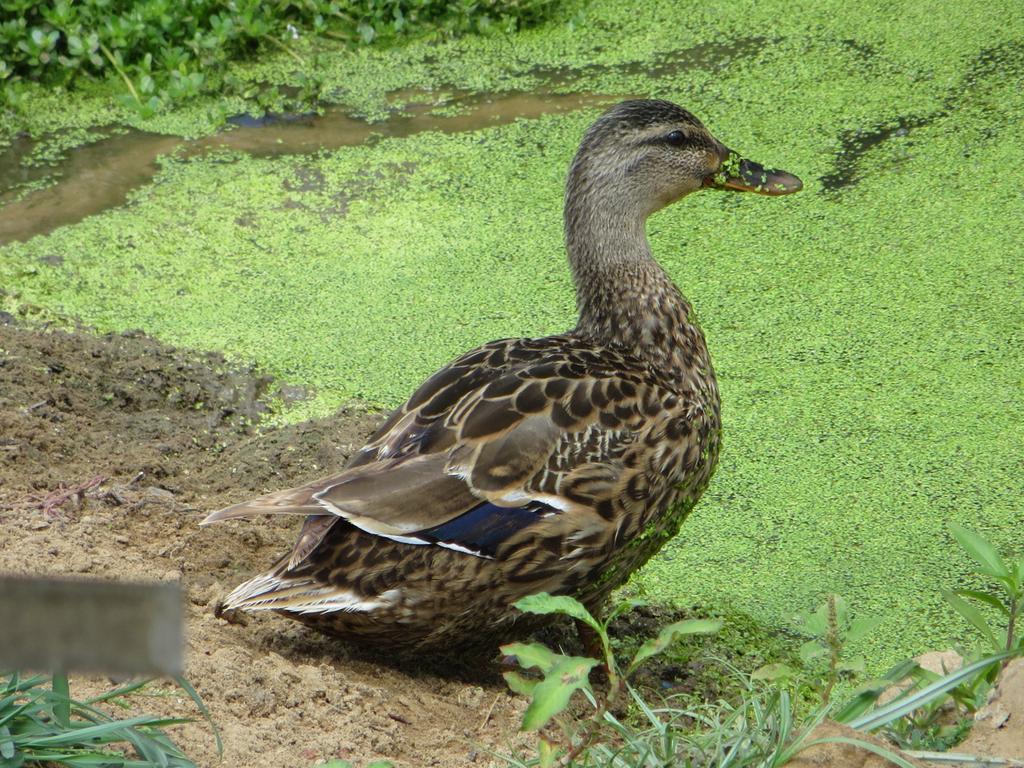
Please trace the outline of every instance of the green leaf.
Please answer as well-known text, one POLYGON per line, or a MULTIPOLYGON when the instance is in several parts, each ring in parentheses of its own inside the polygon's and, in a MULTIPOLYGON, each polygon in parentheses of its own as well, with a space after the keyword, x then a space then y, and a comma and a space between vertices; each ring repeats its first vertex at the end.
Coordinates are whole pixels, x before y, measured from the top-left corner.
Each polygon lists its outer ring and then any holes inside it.
POLYGON ((905 754, 918 760, 941 765, 953 765, 959 768, 1017 768, 1022 764, 1018 761, 995 757, 990 757, 953 752, 941 752, 910 750, 904 750, 905 754))
POLYGON ((376 31, 372 26, 364 22, 357 25, 357 30, 363 43, 367 44, 371 43, 376 36, 376 31))
POLYGON ((940 592, 956 611, 975 627, 979 630, 992 647, 998 647, 999 643, 994 633, 981 613, 977 608, 950 591, 944 589, 940 592))
POLYGON ((711 634, 717 633, 721 628, 723 624, 722 620, 714 619, 693 619, 679 621, 662 628, 657 637, 650 639, 644 643, 636 653, 629 665, 627 674, 635 669, 644 661, 652 656, 663 652, 679 637, 686 635, 711 634))
POLYGON ((953 594, 974 599, 984 603, 1000 611, 1008 617, 1009 615, 1009 608, 997 597, 989 593, 976 590, 964 589, 951 590, 953 594))
POLYGON ((781 682, 793 679, 797 674, 793 668, 783 663, 771 663, 763 666, 754 671, 751 675, 751 680, 765 682, 781 682))
POLYGON ((798 654, 801 660, 805 664, 809 664, 814 661, 827 655, 829 650, 816 640, 812 640, 804 643, 799 647, 798 654))
POLYGON ((53 708, 54 715, 57 722, 62 728, 66 730, 70 728, 71 702, 70 697, 69 682, 66 674, 54 674, 52 677, 51 689, 56 699, 53 708))
MULTIPOLYGON (((112 700, 128 695, 147 686, 152 682, 152 678, 140 678, 100 694, 100 695, 82 701, 83 704, 90 705, 101 702, 108 701, 114 704, 119 703, 112 700)), ((126 704, 119 705, 128 708, 126 704)))
POLYGON ((101 739, 108 738, 119 730, 141 725, 150 725, 159 720, 155 717, 144 715, 138 717, 102 723, 55 734, 49 736, 34 738, 33 743, 42 746, 61 746, 79 743, 87 739, 101 739))
POLYGON ((857 642, 883 623, 883 619, 876 617, 865 617, 852 620, 846 633, 845 642, 857 642))
POLYGON ((636 609, 647 605, 647 601, 636 599, 630 599, 621 602, 614 607, 608 614, 605 624, 610 625, 615 619, 624 614, 632 611, 636 609))
POLYGON ((839 662, 836 669, 840 672, 860 674, 864 673, 866 666, 866 662, 863 656, 858 656, 853 658, 847 659, 839 662))
POLYGON ((805 634, 815 636, 823 636, 827 632, 828 624, 828 611, 827 604, 824 604, 813 612, 806 611, 799 614, 797 618, 801 626, 801 631, 805 634))
POLYGON ((833 715, 833 719, 847 724, 852 720, 862 715, 870 709, 881 695, 885 691, 894 685, 909 678, 919 680, 919 674, 925 672, 914 659, 907 659, 895 665, 886 672, 884 676, 867 682, 858 688, 853 698, 833 715))
POLYGON ((6 760, 13 759, 15 752, 15 746, 8 727, 5 725, 0 727, 0 757, 6 760))
POLYGON ((987 576, 1007 578, 1011 575, 1003 560, 992 544, 981 536, 954 522, 949 525, 951 532, 963 549, 981 566, 980 571, 987 576))
POLYGON ((539 758, 539 762, 540 768, 550 768, 554 765, 559 753, 557 745, 541 737, 538 744, 539 758))
POLYGON ((187 694, 191 698, 210 727, 214 737, 218 756, 223 756, 223 745, 219 729, 202 699, 196 690, 182 674, 174 678, 176 682, 187 694))
POLYGON ((553 596, 545 592, 523 597, 515 603, 515 607, 524 612, 541 615, 554 614, 563 614, 584 622, 600 633, 602 628, 598 621, 593 617, 581 603, 569 596, 553 596))
POLYGON ((539 730, 549 723, 553 717, 564 711, 573 693, 578 690, 590 688, 588 677, 589 671, 601 662, 595 659, 580 657, 567 657, 552 669, 548 675, 534 688, 532 700, 524 714, 521 730, 539 730))
POLYGON ((897 683, 909 677, 913 677, 918 673, 924 671, 918 662, 913 659, 906 659, 896 664, 892 667, 883 675, 882 680, 888 681, 890 684, 897 683))
POLYGON ((874 685, 862 689, 849 701, 833 714, 833 719, 841 723, 847 723, 851 720, 862 715, 872 707, 881 695, 889 686, 885 685, 874 685))
POLYGON ((565 656, 554 652, 542 644, 538 643, 528 643, 515 642, 499 647, 503 655, 515 657, 519 665, 525 669, 536 667, 546 674, 560 662, 566 658, 565 656))
POLYGON ((535 687, 539 681, 527 678, 514 671, 505 671, 502 675, 508 686, 514 693, 525 696, 531 696, 535 687))

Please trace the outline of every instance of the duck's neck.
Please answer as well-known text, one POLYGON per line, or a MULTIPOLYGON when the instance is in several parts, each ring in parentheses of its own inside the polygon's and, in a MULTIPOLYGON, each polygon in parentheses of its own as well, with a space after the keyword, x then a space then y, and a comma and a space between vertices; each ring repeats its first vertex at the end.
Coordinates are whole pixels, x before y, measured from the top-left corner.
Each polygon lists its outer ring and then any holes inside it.
POLYGON ((571 189, 566 200, 565 223, 567 249, 576 287, 579 318, 575 333, 599 343, 622 348, 674 376, 688 378, 695 373, 694 366, 710 370, 703 335, 691 317, 691 308, 671 279, 653 258, 645 231, 646 213, 597 194, 573 194, 571 189))

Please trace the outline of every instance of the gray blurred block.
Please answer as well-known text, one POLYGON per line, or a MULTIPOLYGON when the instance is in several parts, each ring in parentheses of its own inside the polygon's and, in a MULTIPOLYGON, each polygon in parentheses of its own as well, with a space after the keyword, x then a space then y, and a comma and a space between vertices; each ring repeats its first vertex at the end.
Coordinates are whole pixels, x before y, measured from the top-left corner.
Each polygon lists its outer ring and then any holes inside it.
POLYGON ((137 584, 46 578, 0 576, 0 670, 37 670, 55 672, 88 672, 118 675, 179 675, 183 668, 182 596, 178 583, 137 584))

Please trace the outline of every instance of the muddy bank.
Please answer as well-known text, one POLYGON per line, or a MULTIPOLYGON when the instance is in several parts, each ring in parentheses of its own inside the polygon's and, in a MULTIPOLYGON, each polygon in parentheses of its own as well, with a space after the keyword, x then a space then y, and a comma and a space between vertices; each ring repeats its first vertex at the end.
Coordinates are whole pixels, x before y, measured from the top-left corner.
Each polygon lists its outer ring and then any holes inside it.
MULTIPOLYGON (((333 756, 362 761, 386 757, 403 766, 489 765, 488 748, 504 749, 514 735, 522 705, 510 697, 494 673, 415 665, 388 666, 277 617, 257 617, 242 626, 229 624, 213 615, 214 603, 241 579, 271 563, 293 541, 297 520, 272 520, 200 530, 196 524, 205 511, 275 488, 297 484, 340 467, 381 418, 377 413, 351 408, 324 420, 262 431, 254 428, 268 397, 297 395, 295 389, 282 390, 257 372, 230 366, 218 355, 199 356, 166 347, 137 332, 100 336, 87 333, 43 332, 14 325, 0 317, 0 571, 17 573, 79 574, 98 578, 181 580, 187 595, 187 675, 205 700, 223 732, 226 765, 264 766, 311 765, 333 756)), ((200 766, 216 762, 213 740, 204 724, 174 727, 173 737, 200 766)), ((194 711, 182 694, 146 700, 146 710, 182 716, 194 711)), ((80 695, 105 686, 105 681, 74 679, 71 690, 80 695)))

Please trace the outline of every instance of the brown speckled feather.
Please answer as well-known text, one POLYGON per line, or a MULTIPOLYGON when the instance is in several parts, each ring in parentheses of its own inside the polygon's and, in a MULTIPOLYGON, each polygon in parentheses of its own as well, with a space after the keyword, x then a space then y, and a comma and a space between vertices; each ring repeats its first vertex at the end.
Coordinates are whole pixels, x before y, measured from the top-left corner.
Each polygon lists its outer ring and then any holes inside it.
POLYGON ((470 351, 432 375, 375 433, 340 475, 215 512, 204 522, 276 512, 308 514, 297 544, 271 571, 238 587, 226 600, 227 607, 274 610, 343 637, 398 647, 456 646, 503 634, 516 619, 513 601, 539 591, 574 595, 593 608, 673 536, 709 481, 717 460, 720 428, 718 391, 703 336, 684 297, 649 254, 642 221, 652 211, 706 184, 730 153, 688 113, 666 102, 627 102, 604 115, 587 134, 572 166, 566 200, 567 242, 581 317, 573 332, 539 339, 505 339, 470 351))

